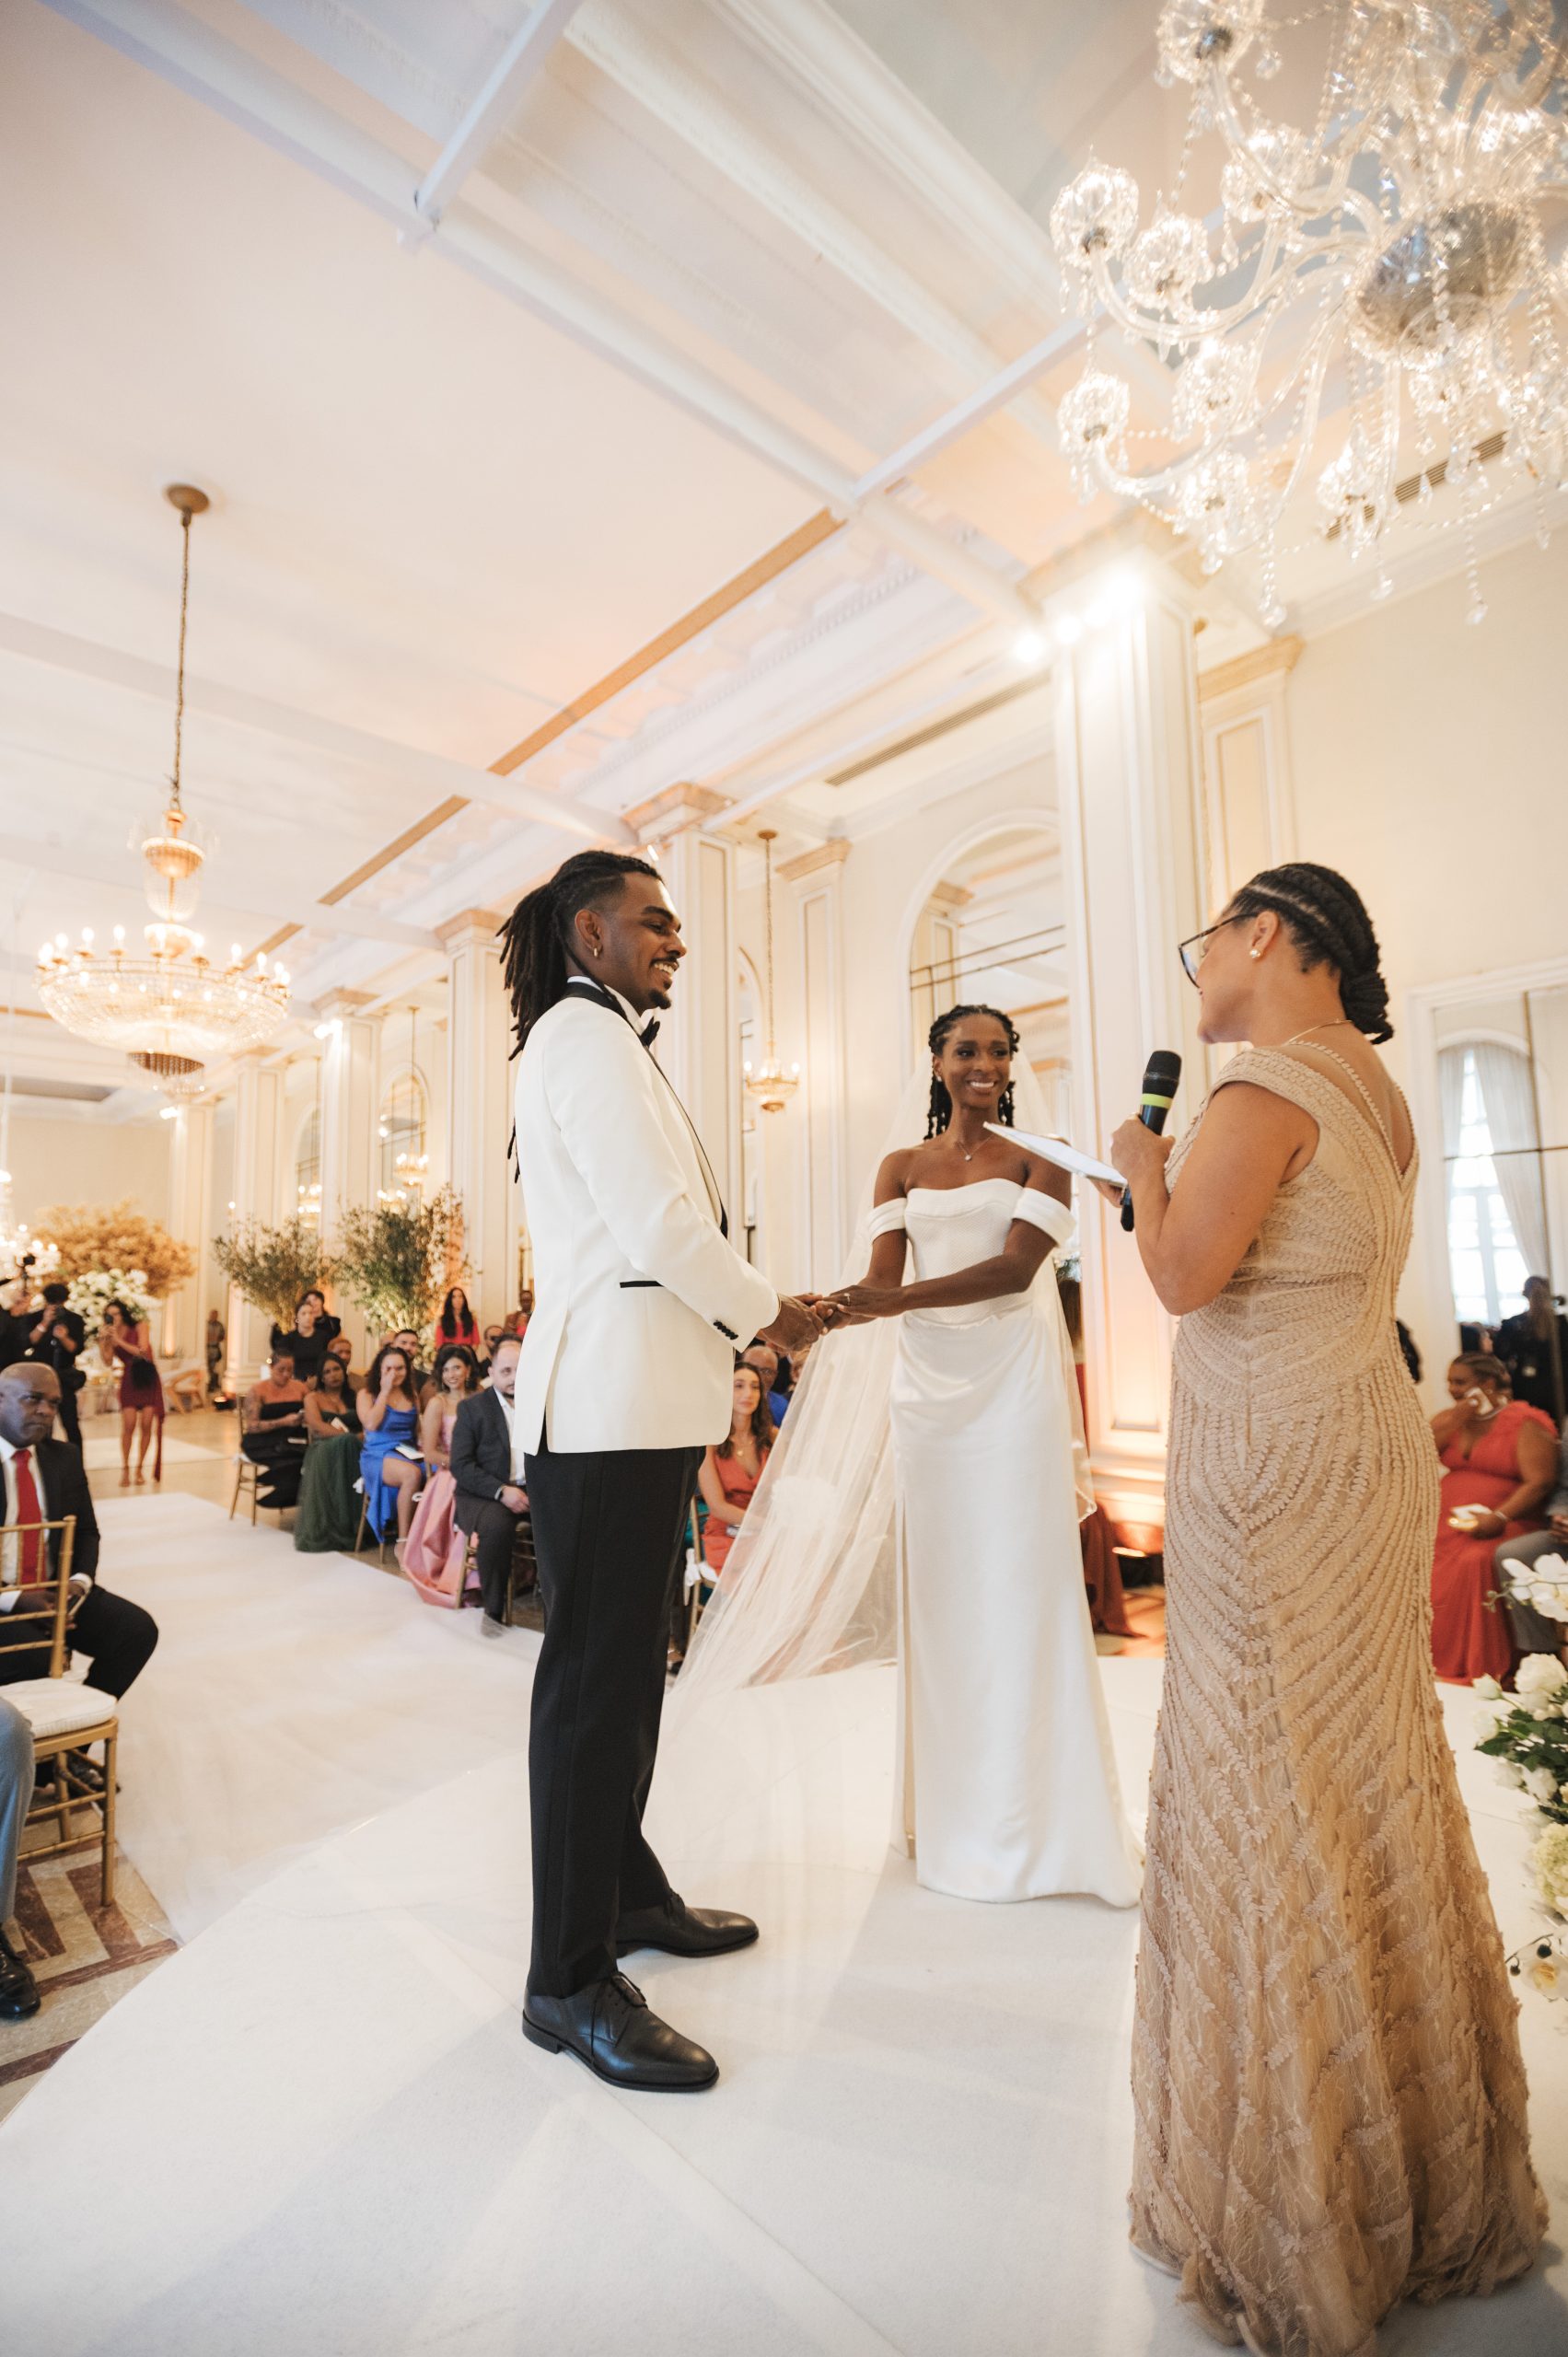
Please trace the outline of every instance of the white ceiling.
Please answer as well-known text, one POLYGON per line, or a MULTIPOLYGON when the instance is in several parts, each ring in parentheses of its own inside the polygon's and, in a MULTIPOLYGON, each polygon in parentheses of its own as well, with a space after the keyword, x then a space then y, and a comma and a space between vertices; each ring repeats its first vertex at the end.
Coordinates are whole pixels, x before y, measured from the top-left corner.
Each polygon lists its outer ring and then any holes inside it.
MULTIPOLYGON (((509 900, 579 841, 681 777, 744 801, 784 782, 781 815, 802 841, 900 810, 940 757, 912 751, 836 787, 829 778, 1006 681, 1018 579, 1116 520, 1108 505, 1077 506, 1057 448, 1050 403, 1082 366, 1081 326, 1065 308, 1044 222, 1056 188, 1095 145, 1153 188, 1172 170, 1183 116, 1151 79, 1156 0, 583 0, 428 240, 401 244, 414 191, 530 10, 525 0, 15 0, 0 13, 7 310, 17 356, 0 384, 0 959, 28 1005, 31 958, 45 933, 141 920, 127 832, 168 769, 180 536, 160 487, 187 477, 215 496, 193 533, 186 795, 218 840, 199 922, 223 946, 297 926, 285 953, 304 999, 408 973, 443 916, 509 900), (858 518, 627 681, 501 780, 491 766, 830 503, 858 518), (902 448, 1036 346, 1047 356, 1035 387, 931 456, 902 448), (366 865, 375 871, 326 911, 320 896, 366 865)), ((25 1057, 84 1077, 121 1077, 119 1063, 27 1021, 25 1057)), ((1214 585, 1207 650, 1255 638, 1246 578, 1214 585)))

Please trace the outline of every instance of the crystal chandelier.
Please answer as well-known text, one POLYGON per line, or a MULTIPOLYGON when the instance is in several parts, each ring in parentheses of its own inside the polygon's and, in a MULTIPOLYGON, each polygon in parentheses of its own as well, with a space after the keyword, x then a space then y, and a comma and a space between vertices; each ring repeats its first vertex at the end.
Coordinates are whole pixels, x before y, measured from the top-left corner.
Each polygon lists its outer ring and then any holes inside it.
POLYGON ((1063 442, 1086 499, 1098 487, 1138 500, 1195 543, 1206 572, 1245 549, 1261 552, 1263 620, 1283 621, 1276 571, 1280 525, 1316 450, 1320 415, 1334 414, 1344 438, 1316 480, 1316 528, 1355 560, 1374 550, 1377 596, 1388 593, 1384 539, 1408 499, 1425 505, 1436 482, 1458 488, 1473 621, 1482 619, 1473 525, 1497 495, 1481 482, 1481 459, 1495 451, 1500 475, 1533 485, 1543 546, 1548 492, 1562 489, 1568 462, 1568 379, 1558 313, 1568 309, 1568 268, 1548 241, 1568 191, 1568 140, 1562 110, 1568 35, 1552 0, 1332 0, 1272 22, 1267 0, 1167 0, 1158 22, 1159 81, 1191 86, 1190 120, 1173 187, 1141 230, 1137 183, 1093 158, 1052 206, 1052 241, 1090 323, 1087 367, 1059 408, 1063 442), (1269 118, 1246 85, 1280 72, 1275 33, 1313 26, 1328 43, 1320 98, 1309 132, 1269 118), (1171 377, 1167 418, 1134 428, 1131 385, 1100 360, 1096 333, 1108 319, 1171 377), (1223 142, 1215 251, 1208 222, 1181 208, 1197 140, 1210 128, 1223 142), (1156 445, 1137 464, 1129 444, 1156 445))
POLYGON ((799 1084, 799 1066, 797 1062, 785 1068, 777 1057, 774 1029, 773 906, 772 895, 772 845, 777 836, 776 829, 760 829, 758 836, 763 846, 765 864, 766 1025, 767 1051, 762 1062, 755 1066, 749 1059, 744 1065, 744 1086, 763 1112, 775 1112, 784 1109, 799 1084))
POLYGON ((192 485, 174 484, 164 494, 181 517, 182 559, 173 759, 168 802, 160 811, 134 829, 131 841, 143 861, 145 894, 155 921, 145 928, 145 950, 126 952, 124 926, 116 924, 110 952, 98 952, 92 929, 85 926, 74 949, 63 932, 40 950, 35 981, 44 1008, 67 1029, 99 1045, 121 1049, 169 1097, 198 1096, 205 1084, 204 1060, 261 1046, 287 1019, 290 1003, 288 972, 260 953, 249 963, 236 943, 228 965, 218 968, 205 956, 203 935, 190 929, 209 848, 181 804, 181 765, 191 522, 210 505, 206 494, 192 485))

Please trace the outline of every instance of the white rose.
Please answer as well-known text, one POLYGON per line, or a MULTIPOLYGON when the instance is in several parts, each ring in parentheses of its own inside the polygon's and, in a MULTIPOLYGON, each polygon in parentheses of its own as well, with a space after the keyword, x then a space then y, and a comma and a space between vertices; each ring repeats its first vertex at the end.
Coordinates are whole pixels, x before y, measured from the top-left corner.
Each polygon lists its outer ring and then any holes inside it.
POLYGON ((1489 1675, 1484 1674, 1472 1680, 1472 1693, 1479 1699, 1493 1701, 1503 1698, 1503 1689, 1497 1680, 1489 1675))
POLYGON ((1550 1804, 1557 1798, 1558 1787, 1556 1776, 1549 1767, 1539 1766, 1525 1772, 1523 1778, 1524 1786, 1537 1802, 1543 1805, 1550 1804))
POLYGON ((1485 1709, 1475 1712, 1473 1719, 1473 1739, 1478 1745, 1487 1740, 1497 1731, 1498 1721, 1494 1712, 1485 1709))
POLYGON ((1533 1701, 1545 1698, 1568 1686, 1568 1670, 1556 1656, 1546 1654, 1533 1654, 1527 1656, 1519 1666, 1516 1679, 1516 1691, 1522 1701, 1527 1696, 1533 1701))
POLYGON ((1522 1788, 1525 1781, 1523 1772, 1515 1761, 1506 1758, 1495 1757, 1493 1763, 1497 1781, 1506 1785, 1522 1788))

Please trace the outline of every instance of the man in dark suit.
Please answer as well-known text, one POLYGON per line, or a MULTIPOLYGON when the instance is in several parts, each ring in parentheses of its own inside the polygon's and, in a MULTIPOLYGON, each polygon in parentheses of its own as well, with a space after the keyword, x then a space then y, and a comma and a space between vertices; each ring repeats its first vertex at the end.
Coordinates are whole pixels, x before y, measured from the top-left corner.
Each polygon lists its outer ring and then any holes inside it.
POLYGON ((44 1285, 42 1308, 29 1328, 25 1356, 52 1367, 60 1385, 59 1418, 66 1439, 76 1449, 82 1446, 75 1396, 87 1380, 76 1364, 86 1341, 85 1323, 79 1314, 67 1308, 68 1286, 56 1280, 44 1285))
POLYGON ((517 1337, 504 1333, 495 1343, 487 1387, 463 1399, 458 1412, 449 1456, 450 1469, 457 1493, 454 1513, 459 1529, 478 1535, 477 1557, 482 1600, 482 1634, 493 1638, 502 1634, 514 1539, 518 1517, 527 1508, 526 1493, 513 1480, 512 1403, 520 1344, 517 1337))
MULTIPOLYGON (((0 1474, 4 1480, 4 1523, 14 1526, 76 1516, 71 1582, 82 1596, 70 1621, 70 1649, 90 1658, 90 1685, 118 1700, 125 1693, 150 1657, 157 1643, 157 1627, 151 1615, 135 1603, 105 1591, 96 1585, 100 1537, 79 1450, 52 1437, 60 1386, 52 1368, 30 1360, 7 1365, 0 1376, 0 1474)), ((37 1618, 14 1618, 19 1589, 46 1584, 58 1568, 63 1532, 49 1532, 46 1556, 41 1534, 12 1529, 0 1542, 0 1682, 48 1675, 48 1649, 37 1649, 37 1618), (18 1648, 14 1665, 5 1656, 18 1648)))

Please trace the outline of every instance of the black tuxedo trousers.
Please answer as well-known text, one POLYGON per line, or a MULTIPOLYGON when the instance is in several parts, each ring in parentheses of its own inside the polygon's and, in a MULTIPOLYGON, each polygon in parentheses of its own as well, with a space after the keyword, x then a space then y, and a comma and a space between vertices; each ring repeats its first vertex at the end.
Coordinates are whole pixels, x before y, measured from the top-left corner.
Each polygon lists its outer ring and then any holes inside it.
POLYGON ((535 1993, 564 1997, 616 1971, 615 1930, 620 1914, 658 1905, 669 1895, 669 1884, 642 1829, 654 1768, 666 1681, 669 1599, 682 1554, 702 1448, 556 1453, 546 1437, 524 1469, 546 1623, 533 1686, 529 1759, 534 1912, 529 1988, 535 1993))

